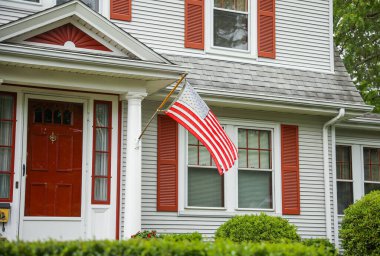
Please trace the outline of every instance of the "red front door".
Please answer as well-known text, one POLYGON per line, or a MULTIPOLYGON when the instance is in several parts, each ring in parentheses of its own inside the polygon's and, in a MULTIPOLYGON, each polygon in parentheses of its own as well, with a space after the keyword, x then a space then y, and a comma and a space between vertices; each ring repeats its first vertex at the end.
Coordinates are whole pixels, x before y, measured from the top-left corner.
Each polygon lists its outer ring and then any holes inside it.
POLYGON ((50 101, 34 100, 29 100, 28 127, 27 162, 26 192, 25 205, 25 216, 48 216, 77 217, 81 216, 81 191, 82 169, 82 147, 83 125, 83 104, 50 101))

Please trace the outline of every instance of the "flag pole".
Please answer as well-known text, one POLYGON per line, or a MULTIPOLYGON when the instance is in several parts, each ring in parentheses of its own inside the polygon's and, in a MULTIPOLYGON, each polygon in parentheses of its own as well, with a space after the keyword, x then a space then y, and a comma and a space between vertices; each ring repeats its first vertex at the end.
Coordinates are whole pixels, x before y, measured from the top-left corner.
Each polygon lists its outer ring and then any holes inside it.
POLYGON ((186 73, 181 76, 181 77, 177 82, 175 86, 173 88, 165 98, 158 108, 156 110, 144 128, 137 140, 137 142, 139 142, 141 138, 154 118, 157 114, 159 112, 160 112, 162 107, 164 107, 164 106, 169 99, 170 97, 181 83, 185 78, 187 75, 187 73, 186 73))

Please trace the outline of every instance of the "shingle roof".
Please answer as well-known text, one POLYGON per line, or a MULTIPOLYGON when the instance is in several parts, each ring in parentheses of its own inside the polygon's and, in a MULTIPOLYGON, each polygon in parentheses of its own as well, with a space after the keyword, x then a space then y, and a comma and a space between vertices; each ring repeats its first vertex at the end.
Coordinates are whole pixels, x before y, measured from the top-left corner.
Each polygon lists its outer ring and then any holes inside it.
POLYGON ((282 97, 306 100, 308 101, 329 102, 361 105, 365 105, 359 93, 352 82, 339 56, 335 56, 335 74, 323 73, 263 65, 236 62, 206 58, 166 55, 167 58, 177 64, 181 64, 191 68, 187 79, 193 86, 200 89, 221 90, 228 90, 231 94, 236 93, 251 93, 268 97, 282 97))

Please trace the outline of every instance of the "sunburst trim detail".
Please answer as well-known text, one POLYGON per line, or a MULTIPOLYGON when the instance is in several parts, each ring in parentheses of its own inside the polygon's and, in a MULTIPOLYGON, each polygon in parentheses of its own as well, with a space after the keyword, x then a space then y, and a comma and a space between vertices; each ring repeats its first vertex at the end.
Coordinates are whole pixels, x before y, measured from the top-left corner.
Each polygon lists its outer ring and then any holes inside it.
POLYGON ((24 41, 42 43, 47 44, 60 45, 64 46, 66 42, 70 41, 74 44, 76 48, 80 48, 97 50, 104 51, 112 51, 89 35, 88 35, 78 28, 70 23, 64 25, 59 27, 27 39, 24 41))

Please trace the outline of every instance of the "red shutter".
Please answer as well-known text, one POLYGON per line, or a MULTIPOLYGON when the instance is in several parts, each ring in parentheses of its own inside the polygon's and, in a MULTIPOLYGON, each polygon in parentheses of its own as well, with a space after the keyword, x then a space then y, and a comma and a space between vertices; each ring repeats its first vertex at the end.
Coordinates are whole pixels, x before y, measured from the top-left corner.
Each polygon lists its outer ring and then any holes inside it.
POLYGON ((299 157, 298 134, 298 126, 290 125, 281 125, 281 153, 282 175, 282 210, 283 214, 291 214, 296 215, 300 214, 300 191, 299 168, 299 157))
POLYGON ((113 19, 127 21, 131 21, 131 14, 132 4, 132 0, 111 0, 110 11, 110 18, 113 19))
POLYGON ((275 4, 275 0, 258 0, 258 53, 259 57, 275 58, 275 4))
POLYGON ((204 49, 204 0, 185 0, 185 47, 188 48, 200 49, 204 49))
POLYGON ((177 151, 178 132, 177 123, 169 117, 164 115, 158 115, 158 124, 157 133, 158 139, 157 143, 158 147, 157 175, 157 211, 177 211, 178 205, 178 149, 177 151))

